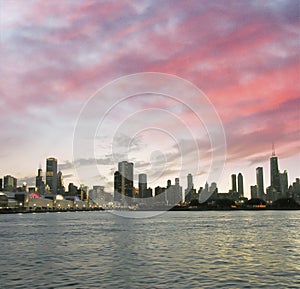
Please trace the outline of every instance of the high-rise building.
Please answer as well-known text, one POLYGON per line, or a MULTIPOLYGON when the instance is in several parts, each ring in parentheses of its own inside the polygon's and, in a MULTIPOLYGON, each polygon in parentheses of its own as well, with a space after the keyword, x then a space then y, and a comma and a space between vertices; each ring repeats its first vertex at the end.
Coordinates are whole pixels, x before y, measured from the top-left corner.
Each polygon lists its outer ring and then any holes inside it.
POLYGON ((121 176, 119 172, 120 171, 115 171, 114 176, 114 201, 117 202, 121 202, 121 176))
POLYGON ((77 194, 77 189, 78 191, 77 185, 76 187, 73 183, 69 183, 68 188, 68 195, 71 196, 76 196, 77 194))
POLYGON ((288 175, 286 169, 284 172, 279 174, 280 183, 280 187, 281 197, 285 198, 288 197, 288 175))
POLYGON ((218 191, 217 184, 216 182, 212 182, 209 188, 209 196, 210 194, 209 200, 214 200, 218 198, 218 191))
POLYGON ((238 175, 238 191, 239 197, 243 197, 244 195, 244 191, 243 180, 243 176, 240 172, 238 175))
POLYGON ((260 199, 264 199, 264 188, 263 171, 263 167, 257 167, 256 169, 256 173, 257 189, 257 197, 260 199))
POLYGON ((125 161, 123 161, 118 163, 118 170, 120 174, 121 186, 121 193, 122 197, 127 197, 132 198, 134 193, 133 178, 133 163, 125 161))
POLYGON ((145 174, 139 174, 138 179, 139 177, 139 182, 138 186, 139 192, 139 198, 145 198, 150 197, 147 195, 149 195, 147 191, 147 175, 145 174))
POLYGON ((171 185, 171 180, 167 180, 167 187, 168 189, 171 185))
POLYGON ((46 186, 47 184, 50 188, 50 192, 53 194, 57 194, 58 183, 57 170, 57 159, 52 157, 51 158, 47 158, 46 163, 46 186))
POLYGON ((36 187, 38 192, 42 194, 45 192, 45 185, 43 179, 42 169, 40 167, 38 170, 38 173, 36 177, 36 187))
POLYGON ((278 165, 278 159, 275 155, 275 151, 273 147, 272 157, 271 155, 270 162, 270 167, 271 187, 277 191, 278 192, 280 192, 280 181, 278 165))
POLYGON ((179 178, 175 178, 175 184, 168 187, 167 188, 167 201, 168 205, 174 206, 175 205, 182 201, 182 188, 179 183, 179 178))
POLYGON ((232 183, 232 190, 233 192, 237 192, 236 179, 236 175, 234 174, 231 175, 232 183))
POLYGON ((258 197, 257 192, 257 185, 254 185, 250 187, 251 197, 251 199, 254 199, 258 197))
POLYGON ((193 189, 194 185, 193 184, 193 178, 192 174, 189 173, 187 176, 187 191, 191 191, 189 190, 193 189))
POLYGON ((57 175, 57 183, 58 181, 57 189, 57 193, 59 194, 63 194, 65 193, 65 189, 64 185, 63 176, 61 171, 59 171, 57 175))
POLYGON ((0 191, 4 190, 3 189, 3 181, 1 177, 0 182, 0 191))
POLYGON ((15 192, 17 191, 17 179, 14 177, 10 175, 6 175, 5 177, 4 175, 4 191, 15 192))
POLYGON ((185 191, 185 200, 186 202, 190 202, 191 200, 195 198, 195 192, 193 182, 193 178, 192 174, 189 173, 187 176, 187 187, 185 191))

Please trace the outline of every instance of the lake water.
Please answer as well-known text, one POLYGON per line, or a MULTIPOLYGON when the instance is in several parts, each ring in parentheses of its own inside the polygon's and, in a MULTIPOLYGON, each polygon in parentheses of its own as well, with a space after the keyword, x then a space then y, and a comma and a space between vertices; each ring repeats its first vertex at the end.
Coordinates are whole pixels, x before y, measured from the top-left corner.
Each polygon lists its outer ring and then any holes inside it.
POLYGON ((1 276, 0 288, 181 288, 300 288, 300 211, 208 211, 196 212, 168 212, 152 218, 123 218, 108 212, 80 212, 10 215, 0 215, 0 260, 1 276))

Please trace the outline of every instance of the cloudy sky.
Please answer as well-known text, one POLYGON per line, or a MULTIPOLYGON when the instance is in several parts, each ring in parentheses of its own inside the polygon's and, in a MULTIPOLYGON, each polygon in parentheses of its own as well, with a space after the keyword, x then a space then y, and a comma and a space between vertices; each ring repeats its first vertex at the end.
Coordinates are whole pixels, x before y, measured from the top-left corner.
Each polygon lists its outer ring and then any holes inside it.
POLYGON ((274 141, 281 170, 288 169, 290 182, 299 177, 300 149, 300 45, 299 24, 300 5, 299 1, 139 1, 86 1, 0 0, 1 58, 0 89, 0 122, 1 130, 0 175, 10 174, 30 182, 40 165, 45 170, 45 158, 51 156, 57 157, 66 182, 105 185, 108 191, 112 190, 113 172, 117 167, 117 162, 126 159, 134 161, 136 173, 147 172, 150 186, 165 185, 167 179, 180 176, 185 188, 185 176, 189 171, 193 174, 196 187, 202 186, 208 177, 209 170, 218 171, 217 181, 222 192, 230 188, 230 173, 244 173, 246 196, 250 185, 255 183, 255 168, 263 165, 265 170, 265 184, 269 185, 269 159, 274 141), (125 76, 146 72, 164 73, 166 78, 159 81, 144 73, 137 79, 125 76), (199 87, 199 92, 192 91, 194 86, 199 87))

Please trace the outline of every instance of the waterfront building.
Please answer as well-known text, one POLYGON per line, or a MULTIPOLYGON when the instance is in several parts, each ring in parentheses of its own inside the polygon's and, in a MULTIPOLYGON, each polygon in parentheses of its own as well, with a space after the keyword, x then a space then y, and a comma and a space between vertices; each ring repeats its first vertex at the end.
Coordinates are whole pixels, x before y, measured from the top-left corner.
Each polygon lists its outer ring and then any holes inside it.
POLYGON ((192 174, 189 173, 187 176, 187 189, 189 192, 192 188, 193 190, 194 185, 193 182, 193 178, 192 174))
POLYGON ((131 203, 130 199, 128 199, 129 198, 133 198, 135 189, 134 190, 133 181, 133 163, 125 161, 123 161, 118 163, 118 171, 115 172, 114 177, 114 185, 115 191, 114 196, 114 200, 117 201, 124 203, 131 203))
POLYGON ((65 193, 65 189, 64 185, 63 176, 61 171, 59 171, 57 175, 58 185, 57 189, 57 193, 60 194, 64 195, 65 193))
POLYGON ((238 175, 238 191, 239 197, 243 197, 244 195, 244 189, 243 180, 243 176, 240 172, 238 175))
POLYGON ((295 182, 293 182, 289 189, 289 197, 291 197, 296 201, 299 203, 300 203, 300 179, 298 178, 296 178, 295 182))
POLYGON ((196 190, 194 190, 193 179, 192 173, 191 175, 190 172, 187 176, 187 187, 185 191, 185 202, 189 203, 193 199, 196 197, 196 190))
POLYGON ((230 189, 234 192, 237 192, 236 179, 236 174, 232 174, 231 176, 232 184, 232 189, 230 189))
POLYGON ((150 187, 146 189, 146 198, 150 198, 153 197, 153 191, 151 187, 150 187))
POLYGON ((52 157, 48 158, 47 157, 46 164, 46 186, 47 184, 50 188, 50 192, 53 194, 57 194, 58 183, 57 170, 57 159, 52 157))
POLYGON ((76 187, 73 183, 69 183, 68 188, 68 196, 77 196, 77 189, 78 191, 77 185, 76 187))
MULTIPOLYGON (((182 201, 182 188, 179 183, 179 178, 175 178, 175 183, 174 185, 170 184, 170 185, 167 189, 167 204, 172 206, 176 205, 182 201)), ((169 186, 169 181, 168 184, 169 186)))
POLYGON ((261 199, 265 199, 264 192, 264 188, 263 171, 263 167, 257 167, 256 170, 256 174, 257 190, 257 197, 261 199))
POLYGON ((279 173, 280 187, 281 197, 283 198, 287 198, 288 196, 288 175, 286 169, 283 173, 279 173))
POLYGON ((167 180, 167 187, 168 189, 171 185, 171 180, 167 180))
POLYGON ((120 171, 115 171, 114 176, 114 201, 117 202, 121 202, 121 176, 119 172, 120 171))
POLYGON ((280 192, 280 181, 278 165, 278 158, 275 156, 275 152, 274 149, 271 157, 270 160, 270 178, 271 187, 275 189, 278 192, 280 192))
POLYGON ((4 175, 4 191, 12 192, 16 192, 17 190, 17 178, 14 177, 10 175, 6 175, 5 177, 4 175))
POLYGON ((257 185, 253 185, 250 187, 251 199, 255 199, 258 198, 258 190, 257 185))
POLYGON ((43 179, 43 175, 42 170, 40 167, 38 170, 38 173, 36 177, 36 185, 35 185, 37 189, 38 193, 43 194, 44 194, 45 190, 45 185, 43 179))
POLYGON ((214 182, 212 182, 209 189, 209 192, 212 194, 218 191, 217 184, 214 182))
POLYGON ((145 198, 150 197, 147 195, 149 195, 147 191, 147 175, 145 174, 139 174, 138 177, 139 181, 138 186, 138 190, 139 194, 138 197, 141 198, 145 198))

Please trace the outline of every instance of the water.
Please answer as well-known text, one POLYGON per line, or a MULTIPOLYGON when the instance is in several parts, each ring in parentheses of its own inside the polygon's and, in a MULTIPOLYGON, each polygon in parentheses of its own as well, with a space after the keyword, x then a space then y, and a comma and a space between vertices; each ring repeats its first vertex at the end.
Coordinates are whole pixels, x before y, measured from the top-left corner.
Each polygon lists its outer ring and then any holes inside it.
POLYGON ((1 267, 0 288, 153 288, 300 288, 300 211, 251 211, 197 212, 169 212, 153 218, 141 219, 129 219, 120 217, 107 212, 88 212, 6 215, 0 215, 0 269, 1 267))

